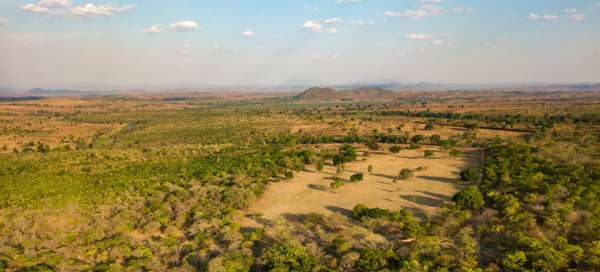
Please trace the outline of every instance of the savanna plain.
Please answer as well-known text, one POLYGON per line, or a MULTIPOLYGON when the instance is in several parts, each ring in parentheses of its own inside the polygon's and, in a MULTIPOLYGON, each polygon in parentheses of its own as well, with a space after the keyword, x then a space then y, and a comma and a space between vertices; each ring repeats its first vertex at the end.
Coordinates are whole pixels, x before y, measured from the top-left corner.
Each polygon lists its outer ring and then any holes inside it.
POLYGON ((0 100, 0 271, 600 271, 600 92, 518 91, 448 91, 383 93, 380 97, 368 96, 378 90, 358 90, 351 98, 335 99, 333 91, 314 88, 299 94, 245 94, 233 93, 131 94, 34 97, 0 100))

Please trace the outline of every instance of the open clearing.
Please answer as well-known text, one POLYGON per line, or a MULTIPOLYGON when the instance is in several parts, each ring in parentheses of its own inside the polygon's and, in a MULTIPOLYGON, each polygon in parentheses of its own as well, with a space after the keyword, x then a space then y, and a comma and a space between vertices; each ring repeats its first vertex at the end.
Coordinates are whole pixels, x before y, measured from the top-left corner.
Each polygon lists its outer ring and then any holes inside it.
MULTIPOLYGON (((345 180, 345 185, 335 191, 330 190, 330 184, 336 175, 336 168, 331 165, 326 165, 322 173, 310 169, 297 174, 292 180, 271 184, 264 195, 249 209, 249 214, 259 216, 263 219, 272 220, 281 216, 303 214, 315 212, 327 215, 337 212, 348 216, 355 204, 365 204, 370 207, 377 207, 395 210, 402 208, 411 209, 414 214, 422 218, 435 212, 442 205, 448 202, 453 195, 462 187, 459 177, 460 171, 466 167, 479 163, 479 152, 475 150, 465 151, 464 156, 454 157, 449 157, 446 152, 437 152, 433 158, 427 159, 423 157, 423 149, 419 150, 404 150, 397 154, 385 153, 373 153, 364 160, 361 156, 357 161, 349 163, 345 166, 345 172, 339 176, 345 180), (427 169, 415 172, 414 177, 407 180, 397 179, 399 172, 406 167, 415 171, 419 166, 427 169), (349 181, 349 176, 359 172, 365 173, 364 181, 354 183, 349 181), (368 165, 374 166, 372 173, 368 174, 368 165)), ((247 224, 255 224, 251 218, 247 224)))

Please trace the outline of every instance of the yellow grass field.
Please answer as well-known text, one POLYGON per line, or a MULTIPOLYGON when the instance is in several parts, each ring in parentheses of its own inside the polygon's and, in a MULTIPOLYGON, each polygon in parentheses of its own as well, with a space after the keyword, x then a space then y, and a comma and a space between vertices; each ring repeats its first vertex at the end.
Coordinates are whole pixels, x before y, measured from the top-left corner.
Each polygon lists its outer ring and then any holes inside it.
POLYGON ((422 218, 434 213, 454 195, 463 186, 459 179, 459 172, 466 167, 478 164, 480 158, 479 151, 473 149, 466 151, 463 156, 455 157, 449 157, 446 152, 440 151, 432 158, 423 158, 423 149, 418 150, 404 150, 397 154, 385 152, 372 153, 369 157, 346 164, 344 172, 338 176, 344 179, 345 185, 334 191, 330 189, 330 184, 336 176, 336 167, 327 164, 322 172, 318 172, 313 169, 308 169, 299 173, 292 180, 271 184, 264 195, 249 209, 250 219, 246 220, 245 225, 252 225, 256 223, 251 218, 255 215, 268 220, 273 220, 282 216, 312 213, 321 213, 327 215, 334 213, 348 215, 354 206, 358 204, 395 210, 406 208, 412 210, 414 214, 422 218), (424 167, 424 170, 416 171, 414 177, 407 180, 401 180, 397 178, 400 171, 405 168, 415 170, 419 167, 424 167), (365 173, 364 181, 355 183, 349 181, 349 176, 359 172, 365 173), (374 165, 372 173, 368 173, 368 165, 374 165))

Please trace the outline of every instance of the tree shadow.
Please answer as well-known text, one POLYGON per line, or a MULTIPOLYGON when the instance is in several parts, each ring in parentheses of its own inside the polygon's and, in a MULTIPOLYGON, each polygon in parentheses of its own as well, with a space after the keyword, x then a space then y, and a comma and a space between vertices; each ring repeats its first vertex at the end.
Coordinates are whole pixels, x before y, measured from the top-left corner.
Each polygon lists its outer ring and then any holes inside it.
POLYGON ((429 215, 423 210, 418 208, 412 207, 403 207, 402 209, 411 211, 412 214, 420 220, 422 221, 420 222, 424 222, 429 219, 429 215))
POLYGON ((419 176, 417 177, 423 179, 427 180, 434 181, 438 182, 455 184, 458 183, 458 179, 454 178, 439 177, 431 176, 419 176))
POLYGON ((332 175, 333 176, 325 177, 325 179, 326 179, 334 181, 337 179, 335 178, 339 178, 342 181, 346 183, 349 183, 350 181, 349 179, 345 179, 338 176, 332 175))
POLYGON ((322 185, 314 184, 308 184, 307 187, 314 190, 324 191, 328 191, 328 187, 322 185))
POLYGON ((407 156, 399 155, 395 155, 394 157, 402 159, 408 159, 413 160, 423 158, 422 156, 407 156))
POLYGON ((338 213, 349 218, 352 218, 352 211, 348 209, 343 208, 334 206, 325 206, 326 209, 332 212, 337 213, 338 213))
POLYGON ((384 174, 378 173, 371 173, 371 175, 384 178, 390 179, 394 180, 392 179, 398 179, 398 176, 384 174))
POLYGON ((406 200, 421 205, 435 207, 439 207, 445 204, 445 201, 441 200, 442 199, 428 197, 417 195, 400 195, 401 198, 406 200))
POLYGON ((417 191, 420 193, 433 197, 437 198, 441 200, 448 201, 450 201, 452 197, 447 195, 440 194, 426 191, 417 191))
MULTIPOLYGON (((255 221, 256 222, 261 225, 266 226, 271 226, 273 225, 273 221, 266 219, 259 215, 253 214, 246 214, 245 217, 255 221)), ((252 230, 256 228, 248 227, 244 229, 252 230)))

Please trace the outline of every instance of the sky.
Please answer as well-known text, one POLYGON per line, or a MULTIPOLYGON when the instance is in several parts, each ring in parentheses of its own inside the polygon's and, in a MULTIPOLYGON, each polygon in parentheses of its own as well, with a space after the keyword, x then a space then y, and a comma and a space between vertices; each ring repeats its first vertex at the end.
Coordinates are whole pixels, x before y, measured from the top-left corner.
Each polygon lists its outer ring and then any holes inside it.
POLYGON ((58 88, 112 88, 211 85, 258 85, 341 84, 384 81, 452 83, 600 82, 600 0, 225 0, 0 0, 0 86, 58 88))

